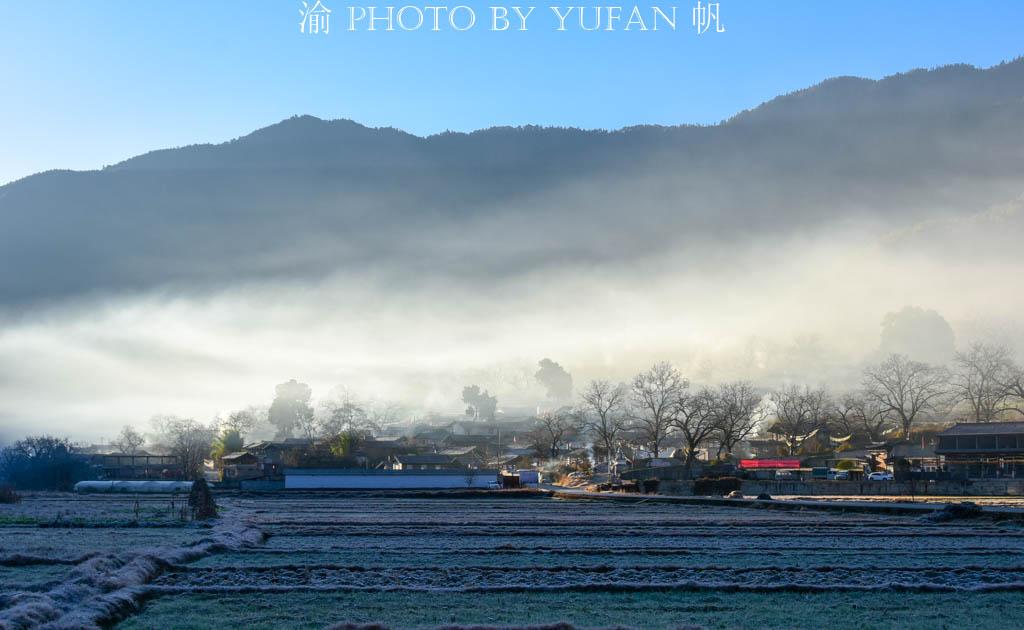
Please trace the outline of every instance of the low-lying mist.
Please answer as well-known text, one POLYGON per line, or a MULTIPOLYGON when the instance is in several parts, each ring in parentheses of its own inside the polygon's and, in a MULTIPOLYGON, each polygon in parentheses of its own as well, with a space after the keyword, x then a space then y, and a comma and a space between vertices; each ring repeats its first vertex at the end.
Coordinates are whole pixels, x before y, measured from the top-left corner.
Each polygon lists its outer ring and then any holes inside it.
MULTIPOLYGON (((839 390, 857 384, 863 363, 879 358, 882 317, 910 305, 936 310, 952 324, 959 344, 975 338, 1024 339, 1017 319, 1024 297, 1012 289, 1019 265, 1011 248, 992 247, 1019 225, 1015 212, 1003 212, 1002 219, 942 222, 893 231, 876 224, 839 222, 804 234, 762 236, 754 239, 677 238, 678 245, 623 260, 620 256, 557 259, 557 249, 532 241, 523 224, 481 223, 471 232, 425 234, 420 268, 401 258, 317 278, 247 282, 200 292, 171 286, 140 293, 93 297, 29 311, 5 321, 0 332, 0 430, 6 440, 26 431, 51 431, 84 439, 110 438, 123 423, 141 423, 155 413, 169 413, 205 419, 272 398, 274 385, 291 377, 310 383, 316 397, 341 385, 361 396, 398 401, 414 412, 462 412, 461 387, 475 382, 498 396, 500 406, 530 407, 543 401, 544 393, 529 376, 541 357, 555 357, 580 383, 595 377, 623 379, 659 360, 672 360, 694 381, 712 382, 745 377, 767 388, 786 382, 825 384, 839 390), (455 250, 463 242, 464 265, 483 259, 482 248, 502 248, 503 254, 544 252, 545 263, 517 273, 486 275, 469 268, 464 275, 430 264, 455 250)), ((920 358, 937 361, 933 347, 919 347, 920 358)), ((614 248, 616 243, 591 241, 591 248, 614 248)))
POLYGON ((462 412, 461 390, 473 383, 498 396, 500 407, 524 412, 545 401, 531 374, 546 356, 568 369, 578 385, 593 377, 624 379, 656 361, 672 360, 696 383, 748 378, 764 388, 792 381, 841 389, 858 384, 864 364, 893 351, 938 364, 971 341, 986 340, 1022 349, 1019 237, 1024 231, 1024 58, 985 69, 959 65, 872 80, 843 77, 789 94, 713 126, 637 127, 613 131, 525 127, 419 137, 394 129, 370 129, 352 121, 297 116, 229 142, 155 151, 97 171, 42 173, 0 188, 0 440, 49 430, 84 440, 110 436, 125 423, 143 424, 153 414, 177 414, 202 419, 271 400, 276 385, 292 377, 312 385, 315 398, 343 386, 360 398, 402 401, 411 412, 462 412))

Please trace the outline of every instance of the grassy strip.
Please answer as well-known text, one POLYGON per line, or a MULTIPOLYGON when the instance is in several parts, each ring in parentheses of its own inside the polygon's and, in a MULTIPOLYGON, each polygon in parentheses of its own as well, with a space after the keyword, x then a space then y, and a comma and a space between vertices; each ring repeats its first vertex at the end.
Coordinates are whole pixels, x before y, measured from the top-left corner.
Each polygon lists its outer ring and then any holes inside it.
POLYGON ((213 628, 230 618, 232 627, 261 628, 320 628, 339 623, 378 624, 394 628, 432 628, 453 624, 521 627, 527 625, 563 622, 586 628, 623 626, 655 629, 694 626, 706 628, 752 628, 806 630, 833 627, 924 630, 961 627, 977 629, 1005 628, 1008 620, 1024 618, 1024 599, 1017 593, 959 594, 953 607, 947 595, 895 593, 735 593, 646 591, 629 593, 522 592, 485 594, 379 593, 194 594, 162 597, 147 602, 142 614, 124 621, 122 628, 213 628))

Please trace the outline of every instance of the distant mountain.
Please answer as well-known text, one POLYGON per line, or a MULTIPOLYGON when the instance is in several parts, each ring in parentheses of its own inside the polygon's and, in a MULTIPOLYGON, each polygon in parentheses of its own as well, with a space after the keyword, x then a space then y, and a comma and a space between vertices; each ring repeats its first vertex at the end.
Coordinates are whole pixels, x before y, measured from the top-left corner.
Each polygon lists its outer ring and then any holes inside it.
POLYGON ((865 221, 899 230, 916 223, 970 215, 1020 196, 1024 172, 1024 59, 987 69, 959 66, 909 72, 877 81, 842 77, 778 98, 714 126, 632 127, 612 132, 540 127, 498 128, 420 138, 392 128, 369 129, 352 121, 295 117, 226 143, 153 151, 96 172, 49 171, 0 187, 0 300, 8 307, 98 292, 143 290, 166 285, 201 287, 265 278, 313 278, 339 270, 390 269, 405 283, 427 273, 478 280, 549 266, 636 257, 671 248, 689 248, 837 228, 842 222, 865 221))

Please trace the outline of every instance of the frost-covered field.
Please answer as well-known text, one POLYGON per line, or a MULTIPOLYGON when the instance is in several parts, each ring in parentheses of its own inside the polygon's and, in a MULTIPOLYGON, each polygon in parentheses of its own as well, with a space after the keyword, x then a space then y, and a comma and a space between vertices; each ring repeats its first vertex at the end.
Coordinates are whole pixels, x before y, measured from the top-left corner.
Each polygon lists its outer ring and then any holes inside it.
POLYGON ((0 597, 0 624, 26 602, 58 608, 85 618, 79 609, 92 597, 117 603, 108 620, 134 613, 121 623, 128 628, 215 627, 228 618, 236 627, 323 627, 342 622, 381 623, 394 627, 430 627, 449 624, 524 625, 564 621, 582 627, 818 628, 823 627, 1021 627, 1024 619, 1024 527, 980 520, 935 524, 908 517, 644 503, 597 502, 528 497, 428 498, 311 493, 221 498, 225 516, 211 528, 181 527, 154 513, 154 527, 128 527, 121 521, 125 497, 95 497, 81 503, 100 527, 55 529, 16 523, 18 517, 47 513, 46 499, 0 508, 9 523, 3 528, 0 555, 10 561, 0 568, 0 588, 19 589, 20 595, 0 597), (87 583, 86 598, 60 598, 78 579, 87 583), (32 562, 17 562, 23 546, 31 551, 32 562))
POLYGON ((1018 508, 1024 508, 1024 497, 1012 496, 990 497, 926 495, 918 495, 911 497, 903 495, 773 495, 773 499, 782 501, 793 500, 804 500, 846 502, 905 503, 909 501, 916 503, 933 503, 944 504, 964 502, 972 502, 980 506, 1018 508))
POLYGON ((219 522, 204 524, 182 522, 179 512, 184 496, 163 496, 30 494, 18 505, 0 505, 0 628, 60 627, 75 628, 107 625, 137 611, 146 594, 149 582, 170 568, 194 562, 211 554, 260 544, 264 537, 257 529, 248 527, 241 513, 227 505, 219 522))

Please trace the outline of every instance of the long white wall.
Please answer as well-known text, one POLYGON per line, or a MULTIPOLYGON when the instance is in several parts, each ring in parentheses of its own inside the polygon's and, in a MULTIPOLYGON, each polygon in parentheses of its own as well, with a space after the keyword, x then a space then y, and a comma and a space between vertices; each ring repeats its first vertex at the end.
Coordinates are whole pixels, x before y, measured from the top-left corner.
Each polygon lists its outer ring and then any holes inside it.
POLYGON ((404 472, 368 474, 315 474, 287 473, 285 477, 285 489, 442 489, 487 488, 490 483, 496 481, 497 477, 495 471, 479 471, 470 481, 464 473, 452 474, 417 474, 413 472, 404 472))

